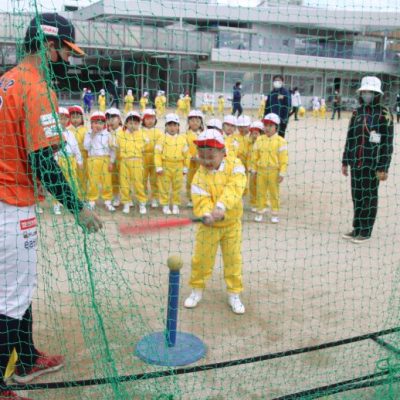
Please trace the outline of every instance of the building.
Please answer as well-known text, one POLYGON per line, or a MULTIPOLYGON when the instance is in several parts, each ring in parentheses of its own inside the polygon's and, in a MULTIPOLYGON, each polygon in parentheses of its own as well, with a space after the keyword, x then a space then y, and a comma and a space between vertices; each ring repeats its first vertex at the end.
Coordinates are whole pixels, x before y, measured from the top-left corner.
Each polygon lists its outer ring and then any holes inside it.
MULTIPOLYGON (((393 32, 400 30, 400 13, 333 10, 301 6, 301 1, 261 1, 257 7, 250 8, 219 5, 212 1, 191 2, 183 1, 160 1, 137 0, 134 8, 131 1, 104 0, 65 14, 74 21, 77 31, 77 40, 87 53, 85 60, 76 60, 68 81, 61 83, 61 89, 67 95, 67 90, 78 92, 84 87, 91 87, 95 92, 104 87, 121 95, 130 87, 138 97, 146 89, 153 97, 158 89, 165 90, 171 103, 175 102, 181 92, 189 91, 197 104, 201 104, 204 93, 213 93, 215 100, 220 93, 231 98, 233 84, 239 80, 243 82, 243 103, 245 107, 258 107, 260 96, 271 91, 272 76, 277 73, 284 74, 286 87, 298 87, 306 105, 313 96, 330 98, 335 90, 341 91, 344 102, 353 99, 361 77, 367 74, 376 74, 383 80, 385 92, 394 94, 398 90, 399 60, 397 47, 400 41, 393 32)), ((3 24, 0 28, 1 58, 2 68, 7 68, 16 61, 16 41, 22 37, 30 16, 3 14, 3 24)))

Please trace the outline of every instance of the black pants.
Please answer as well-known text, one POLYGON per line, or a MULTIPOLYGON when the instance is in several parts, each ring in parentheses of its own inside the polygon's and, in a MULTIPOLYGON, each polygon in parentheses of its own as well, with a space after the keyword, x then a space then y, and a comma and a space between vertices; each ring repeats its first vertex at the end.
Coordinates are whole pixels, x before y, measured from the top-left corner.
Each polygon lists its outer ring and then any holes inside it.
POLYGON ((0 314, 0 389, 4 384, 3 377, 13 348, 15 348, 19 357, 19 361, 18 368, 28 368, 34 365, 38 356, 38 353, 33 343, 32 328, 32 310, 30 306, 25 313, 22 320, 11 318, 0 314))
POLYGON ((354 210, 353 227, 356 236, 370 237, 373 229, 377 213, 378 201, 378 194, 379 182, 375 170, 367 167, 362 167, 360 168, 351 168, 351 186, 353 205, 354 210))
POLYGON ((294 113, 295 117, 295 120, 298 120, 298 115, 299 107, 293 107, 289 115, 289 117, 293 115, 294 113))
POLYGON ((241 104, 239 103, 233 103, 233 106, 232 115, 236 115, 236 112, 238 112, 238 117, 243 113, 243 109, 241 104))
POLYGON ((399 123, 400 121, 400 113, 397 113, 396 115, 397 119, 397 123, 399 123))
POLYGON ((278 135, 284 138, 288 123, 286 122, 281 122, 278 129, 278 135))
POLYGON ((334 119, 335 117, 336 111, 338 114, 338 119, 340 119, 341 115, 341 107, 339 106, 334 106, 333 109, 333 111, 331 119, 334 119))

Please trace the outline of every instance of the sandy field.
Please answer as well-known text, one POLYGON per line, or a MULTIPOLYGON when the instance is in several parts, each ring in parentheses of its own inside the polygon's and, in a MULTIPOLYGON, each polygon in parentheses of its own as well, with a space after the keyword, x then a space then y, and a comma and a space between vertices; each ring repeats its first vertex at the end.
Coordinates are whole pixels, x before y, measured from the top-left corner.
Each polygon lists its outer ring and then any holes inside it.
MULTIPOLYGON (((106 227, 99 233, 85 237, 66 212, 60 218, 53 215, 48 205, 40 218, 39 285, 35 300, 35 337, 39 348, 66 355, 66 367, 58 373, 42 378, 38 382, 69 381, 166 370, 168 368, 146 365, 134 355, 135 345, 144 335, 163 330, 165 325, 168 272, 165 262, 170 254, 180 254, 183 262, 178 330, 196 334, 207 346, 206 357, 193 365, 199 365, 275 353, 352 337, 398 326, 399 250, 398 238, 400 205, 397 183, 400 177, 400 165, 396 145, 388 182, 381 184, 378 215, 372 240, 362 245, 355 245, 340 238, 351 227, 352 209, 349 178, 341 176, 341 159, 349 117, 348 113, 340 121, 307 117, 297 122, 291 120, 286 136, 289 146, 289 170, 281 188, 281 222, 276 226, 268 222, 256 223, 245 198, 245 212, 243 220, 243 269, 245 288, 242 298, 247 310, 243 316, 234 315, 229 308, 223 279, 222 260, 218 254, 213 276, 206 289, 204 299, 195 310, 186 310, 182 303, 191 290, 187 285, 196 226, 168 230, 143 236, 123 237, 117 232, 120 222, 140 220, 137 209, 126 217, 120 210, 111 215, 98 206, 106 227)), ((254 399, 274 399, 305 390, 336 383, 379 371, 392 355, 370 339, 324 350, 202 372, 80 388, 30 391, 24 393, 35 399, 208 399, 215 400, 254 399)), ((327 396, 328 400, 349 399, 389 399, 397 387, 379 387, 327 396)), ((151 211, 145 218, 162 217, 161 210, 151 211)), ((183 208, 182 215, 190 215, 191 210, 183 208)), ((392 334, 392 343, 398 345, 398 338, 392 334)))

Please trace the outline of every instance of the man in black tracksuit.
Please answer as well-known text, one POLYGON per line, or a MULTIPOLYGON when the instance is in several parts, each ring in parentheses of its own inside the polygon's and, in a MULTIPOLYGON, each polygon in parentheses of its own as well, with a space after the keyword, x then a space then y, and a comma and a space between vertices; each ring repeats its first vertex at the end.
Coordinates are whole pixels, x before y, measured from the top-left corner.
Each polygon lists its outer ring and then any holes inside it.
POLYGON ((364 77, 359 90, 360 98, 359 97, 360 106, 354 111, 350 121, 342 162, 342 174, 348 176, 348 167, 350 167, 352 196, 354 212, 352 231, 343 235, 343 238, 348 239, 355 243, 361 243, 370 239, 377 212, 379 182, 387 180, 393 149, 393 117, 389 109, 381 104, 382 95, 380 79, 374 77, 364 77))

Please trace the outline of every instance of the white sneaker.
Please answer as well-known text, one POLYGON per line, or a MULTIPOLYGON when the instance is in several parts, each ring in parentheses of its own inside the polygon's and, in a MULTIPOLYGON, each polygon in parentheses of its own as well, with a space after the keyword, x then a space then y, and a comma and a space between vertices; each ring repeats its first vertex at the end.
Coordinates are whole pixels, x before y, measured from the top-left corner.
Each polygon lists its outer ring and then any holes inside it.
POLYGON ((203 291, 200 289, 193 289, 190 295, 184 302, 184 306, 187 308, 195 308, 201 300, 202 298, 203 291))
POLYGON ((263 218, 263 215, 261 214, 259 214, 255 216, 254 221, 257 222, 262 222, 263 218))
POLYGON ((119 197, 115 197, 112 202, 112 205, 115 207, 119 207, 121 203, 120 200, 120 198, 119 197))
POLYGON ((130 210, 130 204, 128 203, 126 204, 124 204, 122 212, 125 214, 129 214, 130 210))
POLYGON ((258 209, 256 207, 252 207, 251 210, 251 212, 256 213, 258 209))
POLYGON ((112 202, 108 200, 109 201, 105 201, 104 203, 106 210, 110 212, 114 212, 115 210, 114 206, 110 203, 112 202))
POLYGON ((133 207, 134 204, 133 201, 130 201, 129 204, 130 207, 133 207))
POLYGON ((241 302, 239 294, 229 294, 228 302, 231 307, 233 312, 236 314, 244 314, 245 312, 245 308, 242 302, 241 302))
POLYGON ((193 203, 190 201, 185 205, 189 208, 192 208, 193 207, 193 203))
POLYGON ((170 209, 169 206, 163 206, 162 211, 164 215, 170 215, 172 214, 170 209))
POLYGON ((140 203, 142 204, 139 204, 139 213, 142 215, 148 214, 147 213, 146 205, 144 203, 140 203))
POLYGON ((95 209, 96 205, 95 201, 89 201, 87 204, 88 209, 93 210, 95 209))
POLYGON ((172 214, 177 215, 179 215, 180 212, 179 207, 178 205, 173 205, 172 212, 172 214))
POLYGON ((59 204, 57 204, 53 206, 53 210, 55 215, 61 215, 61 208, 59 204))
POLYGON ((275 224, 279 223, 279 217, 276 216, 272 216, 271 219, 271 223, 275 224))
POLYGON ((157 208, 159 205, 158 201, 155 199, 154 198, 151 202, 151 207, 153 208, 157 208))

